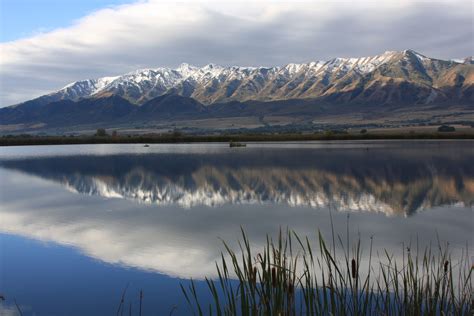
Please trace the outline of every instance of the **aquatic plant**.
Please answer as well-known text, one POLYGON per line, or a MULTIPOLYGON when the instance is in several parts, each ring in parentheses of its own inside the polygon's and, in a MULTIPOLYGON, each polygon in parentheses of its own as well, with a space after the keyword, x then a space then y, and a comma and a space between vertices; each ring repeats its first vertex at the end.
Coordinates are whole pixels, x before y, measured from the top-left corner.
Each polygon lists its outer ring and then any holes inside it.
POLYGON ((457 259, 451 257, 449 246, 438 241, 437 246, 413 251, 410 246, 404 248, 401 261, 385 250, 382 255, 374 255, 371 237, 368 261, 363 269, 360 238, 349 248, 349 238, 344 242, 342 238, 333 234, 332 245, 328 245, 322 235, 318 233, 318 244, 315 248, 307 237, 301 238, 294 231, 280 232, 276 241, 267 236, 263 252, 254 253, 244 230, 242 230, 242 239, 239 243, 240 248, 237 252, 224 242, 225 251, 216 265, 217 279, 206 278, 207 287, 212 295, 211 303, 206 306, 202 304, 193 280, 188 287, 181 285, 182 291, 189 305, 196 315, 372 315, 473 315, 473 287, 472 280, 473 266, 469 263, 468 246, 457 259), (336 247, 342 251, 337 254, 336 247))

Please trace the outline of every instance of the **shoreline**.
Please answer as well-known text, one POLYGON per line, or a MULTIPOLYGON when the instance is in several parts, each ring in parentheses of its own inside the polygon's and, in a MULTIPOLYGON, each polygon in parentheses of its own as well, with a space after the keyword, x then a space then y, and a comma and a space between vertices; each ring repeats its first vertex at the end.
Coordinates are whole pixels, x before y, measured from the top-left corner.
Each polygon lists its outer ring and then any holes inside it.
POLYGON ((350 140, 474 140, 474 134, 470 133, 455 133, 397 133, 392 134, 382 133, 354 134, 326 134, 322 133, 312 134, 254 134, 212 135, 137 135, 103 136, 28 136, 23 135, 17 136, 6 136, 0 137, 0 146, 54 145, 81 144, 140 144, 201 143, 206 142, 211 143, 218 142, 222 143, 231 142, 274 142, 297 141, 327 141, 350 140))

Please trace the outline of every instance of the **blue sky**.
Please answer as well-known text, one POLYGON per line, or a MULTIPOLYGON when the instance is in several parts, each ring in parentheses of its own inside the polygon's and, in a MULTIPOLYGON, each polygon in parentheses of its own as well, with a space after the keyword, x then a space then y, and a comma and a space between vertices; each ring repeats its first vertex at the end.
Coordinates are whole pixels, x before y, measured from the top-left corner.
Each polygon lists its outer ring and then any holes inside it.
POLYGON ((462 58, 473 55, 474 30, 472 13, 474 8, 472 0, 230 0, 1 0, 0 72, 0 107, 11 105, 57 90, 72 82, 85 79, 119 75, 142 68, 175 67, 184 62, 198 66, 213 63, 222 65, 259 66, 280 66, 292 63, 323 61, 338 57, 358 57, 379 55, 386 51, 412 49, 429 57, 444 59, 462 58))
POLYGON ((91 13, 96 10, 109 6, 111 6, 134 2, 133 0, 0 0, 0 42, 4 42, 32 36, 38 33, 50 31, 60 27, 65 27, 69 26, 76 20, 91 13))

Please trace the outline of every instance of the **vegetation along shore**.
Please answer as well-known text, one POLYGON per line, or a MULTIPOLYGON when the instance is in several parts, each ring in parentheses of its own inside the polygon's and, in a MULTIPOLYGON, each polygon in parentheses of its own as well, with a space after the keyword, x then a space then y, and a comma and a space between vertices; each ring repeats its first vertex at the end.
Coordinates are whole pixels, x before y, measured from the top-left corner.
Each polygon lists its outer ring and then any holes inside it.
POLYGON ((327 243, 320 233, 316 245, 312 245, 307 237, 303 238, 292 231, 281 232, 275 240, 267 236, 267 241, 262 252, 256 253, 243 230, 240 248, 236 251, 224 243, 226 250, 222 255, 221 261, 216 263, 218 279, 205 279, 213 299, 209 305, 202 304, 193 282, 189 287, 182 286, 182 290, 189 304, 196 315, 361 315, 473 315, 472 296, 472 277, 473 267, 470 262, 467 246, 460 257, 452 258, 449 246, 438 241, 435 246, 420 249, 415 245, 404 245, 402 259, 397 259, 388 249, 381 253, 372 250, 373 241, 371 237, 368 262, 364 263, 362 257, 362 249, 360 239, 351 244, 340 236, 334 237, 332 244, 327 243))
POLYGON ((391 132, 364 132, 364 130, 360 133, 349 133, 342 131, 328 131, 312 133, 287 133, 271 134, 255 133, 221 134, 199 135, 189 135, 178 132, 167 133, 163 134, 137 134, 121 135, 102 133, 97 133, 93 135, 48 136, 41 136, 25 134, 15 135, 5 135, 0 138, 0 146, 41 145, 82 144, 87 144, 152 143, 181 143, 204 142, 234 142, 299 141, 351 140, 381 140, 428 139, 474 139, 474 133, 462 132, 419 132, 413 133, 391 132))

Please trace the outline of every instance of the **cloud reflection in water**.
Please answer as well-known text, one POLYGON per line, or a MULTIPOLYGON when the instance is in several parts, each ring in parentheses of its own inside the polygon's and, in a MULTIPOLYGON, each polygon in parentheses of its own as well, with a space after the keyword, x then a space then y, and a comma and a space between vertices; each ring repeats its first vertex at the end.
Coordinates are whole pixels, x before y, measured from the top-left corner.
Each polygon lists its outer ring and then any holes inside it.
MULTIPOLYGON (((214 274, 214 261, 218 259, 222 246, 218 237, 235 244, 241 226, 246 230, 256 247, 262 247, 266 233, 276 234, 280 227, 289 227, 302 235, 315 236, 318 228, 328 237, 330 233, 328 205, 340 210, 360 211, 350 216, 350 229, 354 236, 359 232, 365 241, 374 234, 377 248, 401 249, 401 243, 419 238, 420 243, 435 239, 436 233, 458 247, 471 238, 474 183, 473 150, 459 145, 456 150, 415 147, 406 148, 318 148, 250 148, 240 151, 232 151, 227 148, 190 153, 168 151, 164 153, 62 156, 10 158, 1 160, 1 232, 73 246, 88 255, 103 261, 155 271, 174 276, 199 278, 214 274)), ((345 232, 346 212, 333 213, 336 232, 345 232)))

